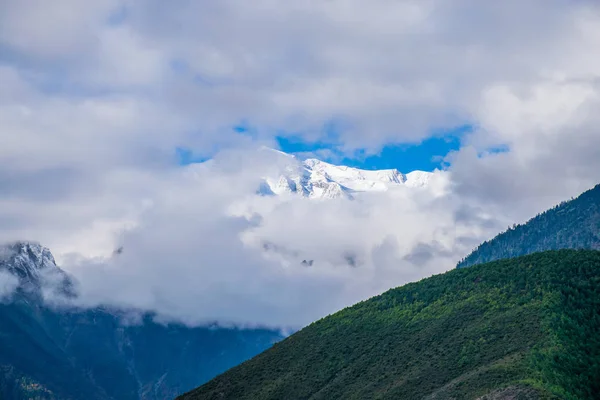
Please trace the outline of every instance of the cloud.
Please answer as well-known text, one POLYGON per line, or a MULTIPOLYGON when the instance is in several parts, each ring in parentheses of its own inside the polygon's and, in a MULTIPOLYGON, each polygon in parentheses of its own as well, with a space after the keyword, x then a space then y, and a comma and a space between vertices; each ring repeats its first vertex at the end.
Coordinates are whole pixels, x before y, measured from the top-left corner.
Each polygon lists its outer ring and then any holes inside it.
POLYGON ((0 271, 0 302, 5 301, 10 298, 10 297, 14 292, 18 286, 18 278, 6 271, 0 271))
POLYGON ((490 88, 481 107, 483 128, 473 133, 467 145, 449 157, 452 167, 455 189, 461 196, 476 197, 487 204, 488 208, 500 210, 512 219, 520 221, 561 201, 592 187, 600 181, 600 121, 597 111, 600 107, 600 87, 596 78, 576 81, 543 81, 525 90, 509 85, 490 88), (507 145, 508 151, 487 153, 485 149, 499 144, 507 145))
POLYGON ((480 236, 482 229, 466 220, 458 221, 454 215, 460 203, 451 193, 445 193, 446 175, 439 171, 432 183, 432 189, 401 188, 385 193, 358 195, 354 201, 344 199, 317 201, 296 197, 256 195, 261 176, 277 172, 272 166, 278 164, 262 152, 243 151, 225 152, 210 162, 190 166, 160 182, 155 182, 156 191, 151 204, 140 216, 137 224, 120 235, 115 243, 121 250, 109 258, 66 258, 63 264, 79 281, 80 302, 88 306, 101 304, 154 310, 162 319, 175 319, 191 324, 218 322, 224 324, 297 328, 348 305, 379 293, 391 287, 450 269, 467 250, 460 241, 460 236, 480 236))
POLYGON ((10 301, 12 295, 16 290, 19 285, 19 281, 18 277, 14 275, 4 268, 2 264, 10 255, 8 248, 0 246, 0 303, 10 301))
POLYGON ((11 48, 26 54, 33 59, 44 60, 54 60, 64 58, 70 62, 74 56, 81 57, 95 42, 95 31, 102 28, 111 12, 121 3, 116 0, 100 0, 88 5, 72 0, 60 0, 55 2, 50 6, 42 0, 28 0, 21 2, 1 1, 0 6, 0 41, 11 48))
MULTIPOLYGON (((479 106, 492 87, 507 83, 520 85, 524 90, 551 76, 573 79, 596 74, 598 61, 593 55, 598 43, 598 8, 595 2, 530 1, 526 4, 513 0, 496 4, 465 0, 447 2, 434 0, 394 2, 379 0, 365 4, 355 1, 335 1, 294 4, 270 0, 248 3, 240 1, 175 2, 101 1, 91 7, 80 7, 72 1, 64 0, 49 6, 32 1, 3 5, 5 22, 1 36, 6 62, 28 78, 39 91, 51 87, 54 97, 94 98, 100 105, 110 93, 111 105, 125 114, 132 126, 118 137, 133 135, 133 144, 139 144, 142 131, 147 144, 160 148, 173 145, 162 134, 159 142, 148 140, 148 129, 158 126, 201 150, 206 143, 220 143, 223 129, 244 120, 257 128, 264 138, 281 129, 298 132, 307 139, 324 139, 323 124, 334 121, 340 125, 340 146, 347 151, 366 148, 375 152, 385 143, 418 141, 430 135, 431 129, 480 121, 479 106), (202 131, 203 140, 193 139, 184 134, 192 130, 202 131)), ((102 132, 112 132, 115 127, 109 126, 102 132)), ((115 116, 102 114, 102 119, 115 116)))
POLYGON ((600 180, 599 86, 600 10, 596 0, 550 0, 487 2, 468 0, 295 2, 221 0, 197 2, 172 1, 104 0, 84 5, 75 0, 0 2, 0 240, 32 239, 50 246, 79 279, 87 303, 111 302, 155 309, 165 315, 195 323, 212 319, 243 324, 299 325, 387 288, 449 268, 483 238, 590 187, 600 180), (279 168, 247 150, 259 144, 274 145, 274 135, 291 134, 306 141, 335 141, 335 155, 374 154, 384 145, 417 142, 431 136, 433 129, 468 124, 475 129, 461 138, 461 149, 447 156, 450 165, 436 192, 398 192, 362 197, 354 202, 311 202, 254 196, 258 178, 279 168), (181 170, 174 155, 177 148, 189 149, 199 158, 216 156, 214 162, 181 170), (231 127, 243 123, 253 128, 251 133, 235 132, 231 127), (123 253, 108 261, 102 258, 122 244, 123 253))

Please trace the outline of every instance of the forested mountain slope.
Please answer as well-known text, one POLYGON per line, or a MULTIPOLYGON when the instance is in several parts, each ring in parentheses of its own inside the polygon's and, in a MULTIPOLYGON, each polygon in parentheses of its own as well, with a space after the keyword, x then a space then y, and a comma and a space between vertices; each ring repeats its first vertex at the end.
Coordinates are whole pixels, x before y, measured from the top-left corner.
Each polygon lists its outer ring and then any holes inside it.
POLYGON ((19 286, 13 296, 0 300, 0 400, 38 399, 103 400, 121 400, 133 399, 160 400, 172 398, 206 381, 229 368, 259 353, 281 338, 279 332, 267 330, 244 330, 209 327, 192 328, 175 324, 166 325, 155 323, 150 315, 145 315, 142 321, 131 322, 127 312, 104 309, 58 309, 47 306, 40 296, 41 285, 52 275, 59 279, 61 290, 71 296, 68 276, 55 265, 51 252, 39 245, 28 243, 18 243, 0 248, 0 273, 18 277, 19 286))
POLYGON ((600 252, 563 250, 541 253, 455 270, 395 289, 315 322, 252 359, 228 371, 195 390, 182 396, 179 400, 224 399, 287 399, 411 399, 595 399, 600 391, 600 252))
POLYGON ((505 258, 510 258, 542 251, 565 249, 591 249, 600 250, 600 184, 573 200, 565 202, 539 215, 522 225, 518 225, 497 236, 493 239, 482 244, 468 256, 458 264, 458 268, 464 267, 505 258))
POLYGON ((155 323, 149 318, 139 325, 123 326, 119 318, 107 311, 99 310, 72 312, 59 312, 23 299, 7 304, 0 304, 0 399, 162 399, 173 398, 267 348, 280 337, 276 333, 268 331, 244 331, 228 329, 190 328, 180 325, 163 326, 155 323))

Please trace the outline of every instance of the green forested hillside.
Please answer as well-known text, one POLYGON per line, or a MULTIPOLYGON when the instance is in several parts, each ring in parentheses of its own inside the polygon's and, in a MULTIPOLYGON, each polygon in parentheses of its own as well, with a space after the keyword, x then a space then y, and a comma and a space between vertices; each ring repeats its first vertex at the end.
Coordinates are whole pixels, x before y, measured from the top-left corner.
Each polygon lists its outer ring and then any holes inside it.
POLYGON ((542 253, 455 270, 395 289, 346 309, 312 324, 247 362, 230 370, 190 393, 181 396, 179 400, 222 399, 315 399, 546 399, 597 399, 600 392, 600 252, 564 250, 542 253))
POLYGON ((542 251, 565 249, 591 249, 600 250, 600 184, 575 199, 561 204, 537 216, 524 224, 513 227, 489 241, 485 242, 458 264, 459 268, 496 260, 520 256, 542 251))

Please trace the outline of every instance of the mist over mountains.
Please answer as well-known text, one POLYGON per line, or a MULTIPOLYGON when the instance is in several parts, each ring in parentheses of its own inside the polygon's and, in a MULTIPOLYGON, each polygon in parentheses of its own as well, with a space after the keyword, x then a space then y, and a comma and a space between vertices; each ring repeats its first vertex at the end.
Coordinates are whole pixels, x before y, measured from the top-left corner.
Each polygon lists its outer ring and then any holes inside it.
POLYGON ((136 1, 132 0, 0 0, 0 311, 0 378, 1 397, 77 400, 81 398, 170 398, 321 319, 333 331, 309 330, 309 339, 285 354, 262 353, 257 357, 276 361, 260 371, 243 368, 234 381, 219 378, 213 395, 234 397, 247 388, 249 396, 374 398, 404 394, 406 398, 489 400, 554 395, 566 400, 578 400, 597 389, 595 350, 596 294, 595 255, 576 251, 598 247, 597 188, 563 205, 600 182, 600 2, 596 0, 396 0, 341 0, 292 2, 269 0, 136 1), (357 303, 355 318, 338 320, 335 315, 357 303), (499 270, 479 266, 499 258, 499 270), (519 256, 533 261, 521 270, 519 256), (530 252, 560 251, 544 257, 530 252))
POLYGON ((113 235, 100 235, 112 245, 96 255, 82 251, 58 252, 61 267, 78 279, 81 302, 90 307, 101 304, 154 311, 166 319, 196 325, 217 321, 227 326, 267 326, 294 330, 337 309, 369 297, 395 284, 399 284, 450 268, 479 241, 478 236, 495 228, 492 223, 483 229, 476 210, 469 217, 457 219, 465 205, 448 191, 448 175, 442 171, 405 174, 395 170, 367 171, 312 160, 304 161, 275 151, 224 152, 210 161, 188 165, 166 177, 160 191, 150 190, 151 195, 141 203, 119 232, 113 235), (301 177, 297 187, 316 189, 319 184, 338 186, 349 196, 327 198, 303 195, 305 190, 266 195, 259 190, 265 182, 292 181, 301 177))
POLYGON ((165 177, 166 190, 152 191, 117 234, 103 236, 111 244, 107 251, 95 256, 77 252, 60 253, 61 267, 78 280, 79 305, 86 307, 107 306, 153 311, 164 320, 194 325, 218 323, 224 326, 253 327, 293 330, 355 302, 366 299, 391 287, 449 270, 479 243, 508 226, 508 217, 490 214, 480 204, 468 201, 454 194, 452 171, 402 173, 396 170, 368 171, 308 159, 304 160, 281 152, 264 149, 225 153, 207 162, 192 164, 165 177), (326 191, 323 187, 339 188, 342 192, 326 191), (322 195, 333 192, 340 194, 330 198, 322 195))
POLYGON ((600 285, 599 219, 600 184, 576 198, 560 204, 482 244, 460 263, 457 269, 396 288, 316 321, 268 350, 179 398, 183 400, 196 400, 216 398, 235 399, 371 398, 376 399, 595 399, 599 390, 600 366, 600 285))
MULTIPOLYGON (((0 391, 9 398, 24 399, 33 396, 44 399, 81 398, 108 399, 159 399, 177 396, 270 347, 284 338, 280 331, 254 328, 229 328, 218 322, 194 328, 166 320, 151 310, 108 306, 95 306, 80 301, 81 282, 58 268, 50 251, 37 243, 17 242, 2 247, 0 253, 0 274, 3 290, 0 311, 2 340, 0 344, 0 391)), ((523 363, 530 356, 526 351, 533 342, 546 343, 544 337, 536 336, 533 328, 544 321, 532 317, 549 310, 536 300, 538 283, 546 290, 558 290, 563 286, 547 287, 543 269, 551 265, 555 274, 569 274, 577 281, 578 262, 594 265, 597 255, 569 253, 543 254, 536 258, 486 265, 472 282, 496 285, 498 276, 494 269, 510 270, 502 284, 511 293, 523 293, 509 287, 531 281, 536 283, 523 289, 532 291, 527 299, 511 298, 516 308, 503 308, 496 318, 503 327, 513 317, 522 324, 522 337, 504 329, 503 337, 513 340, 508 348, 495 335, 489 346, 478 344, 476 357, 464 362, 466 344, 456 345, 462 348, 460 354, 450 352, 445 357, 461 356, 464 375, 457 378, 467 385, 443 385, 444 380, 426 382, 437 393, 470 393, 497 388, 487 376, 501 370, 505 382, 530 373, 523 363), (526 273, 535 273, 536 279, 515 280, 524 264, 536 263, 536 270, 526 269, 526 273), (482 377, 480 383, 471 382, 469 368, 477 368, 482 377), (527 302, 540 309, 532 314, 527 302)), ((473 254, 483 254, 492 260, 506 257, 505 253, 490 254, 486 249, 520 249, 524 237, 557 247, 595 248, 600 227, 596 222, 598 202, 598 186, 575 199, 562 204, 480 246, 473 254), (540 224, 546 227, 536 236, 540 224), (511 234, 520 231, 531 232, 526 234, 511 234), (568 242, 561 242, 560 238, 570 238, 568 242)), ((232 398, 254 397, 255 388, 247 379, 253 374, 268 374, 260 380, 274 379, 270 368, 255 366, 265 357, 273 357, 271 350, 192 393, 186 398, 206 398, 214 388, 232 398), (247 370, 232 386, 229 376, 247 370), (237 385, 246 385, 240 393, 237 385)), ((435 309, 437 289, 432 279, 398 289, 348 310, 358 310, 382 299, 428 285, 426 290, 412 295, 435 301, 418 313, 427 321, 426 314, 435 309)), ((349 319, 352 335, 333 341, 354 340, 345 362, 351 362, 346 368, 353 368, 353 352, 361 346, 366 317, 349 319)), ((475 333, 482 329, 475 309, 468 312, 473 297, 463 297, 464 290, 456 307, 463 319, 450 315, 448 321, 462 320, 462 330, 466 325, 465 314, 475 333)), ((301 353, 305 353, 302 338, 329 321, 334 329, 342 312, 310 326, 275 348, 290 352, 290 344, 299 343, 301 353)), ((269 395, 255 395, 271 399, 274 392, 293 398, 309 387, 285 384, 269 395)), ((454 291, 447 292, 446 280, 462 282, 463 276, 445 275, 432 278, 444 287, 449 308, 457 295, 454 291)), ((494 302, 494 290, 480 286, 471 290, 476 299, 494 302)), ((547 389, 534 389, 522 385, 511 388, 512 392, 537 397, 547 389)), ((564 390, 580 390, 568 371, 562 368, 564 390)), ((360 380, 354 380, 352 393, 371 393, 373 389, 361 386, 360 380)), ((341 387, 337 384, 321 387, 325 392, 338 393, 341 387)), ((316 358, 311 364, 316 371, 325 371, 316 358)), ((379 344, 390 340, 391 334, 376 337, 379 344)), ((297 353, 291 366, 302 364, 302 356, 297 353)), ((597 348, 581 349, 573 344, 573 351, 595 352, 597 348)), ((381 307, 377 306, 368 314, 375 319, 381 307)), ((542 360, 539 368, 558 368, 542 360)), ((311 350, 311 357, 330 353, 311 350)), ((441 328, 448 334, 456 325, 441 328)), ((114 257, 128 254, 124 247, 114 257)), ((488 316, 499 311, 492 308, 485 312, 488 316)), ((590 266, 589 273, 593 277, 597 267, 590 266)), ((592 329, 585 320, 581 320, 582 327, 592 329)), ((583 358, 575 358, 568 362, 581 363, 583 358)), ((403 390, 414 393, 409 383, 403 390)), ((325 347, 328 339, 316 341, 325 347)), ((276 359, 267 365, 279 365, 276 359)), ((585 294, 586 301, 595 299, 585 294)), ((446 338, 458 338, 453 333, 446 338)))
POLYGON ((49 250, 36 243, 19 242, 0 247, 0 275, 14 279, 11 293, 5 292, 0 303, 0 397, 8 399, 160 399, 171 398, 190 389, 267 348, 283 337, 279 332, 265 329, 246 330, 221 328, 215 325, 193 328, 175 323, 168 324, 156 320, 156 316, 144 310, 121 309, 106 307, 83 308, 77 305, 77 283, 57 266, 49 250))

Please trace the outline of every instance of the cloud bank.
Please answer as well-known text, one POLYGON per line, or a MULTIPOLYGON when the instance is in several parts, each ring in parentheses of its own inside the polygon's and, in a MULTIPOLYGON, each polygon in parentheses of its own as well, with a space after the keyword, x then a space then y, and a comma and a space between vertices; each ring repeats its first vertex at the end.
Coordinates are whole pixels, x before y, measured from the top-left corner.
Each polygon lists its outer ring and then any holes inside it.
POLYGON ((0 240, 33 239, 52 248, 65 267, 78 276, 88 304, 110 301, 147 308, 194 323, 212 320, 244 324, 299 325, 387 288, 449 268, 482 239, 600 182, 600 55, 600 5, 594 0, 547 0, 484 2, 472 0, 376 1, 333 0, 325 2, 237 1, 170 2, 127 0, 100 0, 84 6, 76 0, 0 2, 0 200, 0 240), (461 137, 461 149, 446 156, 450 166, 442 175, 439 192, 390 192, 381 197, 365 196, 354 202, 308 202, 255 197, 256 180, 273 168, 250 150, 260 144, 274 145, 274 135, 293 135, 305 141, 324 141, 350 158, 356 151, 376 154, 386 144, 417 143, 439 131, 468 123, 474 130, 461 137), (197 158, 216 157, 213 163, 184 169, 176 164, 176 148, 190 149, 197 158), (103 259, 121 245, 124 251, 110 260, 103 259), (231 128, 242 125, 248 130, 241 133, 231 128), (311 267, 301 263, 315 259, 311 267))
POLYGON ((139 224, 121 234, 118 243, 119 251, 108 259, 73 259, 65 264, 79 281, 81 300, 88 305, 107 304, 155 310, 163 318, 174 318, 192 324, 212 323, 271 326, 297 328, 355 302, 372 296, 392 287, 452 268, 458 258, 470 249, 471 240, 477 240, 490 231, 480 225, 485 216, 472 211, 460 213, 464 204, 447 190, 448 176, 438 170, 428 189, 401 187, 385 192, 356 194, 354 201, 343 198, 318 201, 294 196, 261 196, 256 193, 261 177, 273 173, 276 162, 262 152, 235 151, 223 153, 210 162, 190 166, 159 185, 152 202, 140 215, 139 224))
POLYGON ((9 301, 11 296, 17 288, 18 284, 18 278, 6 271, 0 271, 0 302, 9 301))

